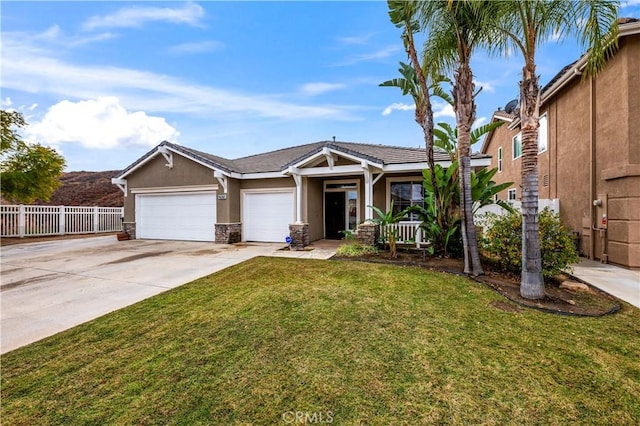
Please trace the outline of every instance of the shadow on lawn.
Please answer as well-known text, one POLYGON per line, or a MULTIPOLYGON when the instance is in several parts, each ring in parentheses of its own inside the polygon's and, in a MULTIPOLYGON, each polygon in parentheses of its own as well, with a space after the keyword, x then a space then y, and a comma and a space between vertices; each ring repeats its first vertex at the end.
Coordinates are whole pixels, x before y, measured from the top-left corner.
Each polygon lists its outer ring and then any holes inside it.
MULTIPOLYGON (((555 314, 596 317, 615 313, 620 310, 620 305, 616 299, 594 287, 587 285, 580 289, 562 288, 561 283, 578 284, 578 286, 570 285, 575 288, 580 287, 580 283, 567 274, 562 274, 545 282, 545 298, 540 300, 529 300, 520 296, 520 277, 513 274, 502 272, 488 260, 484 258, 483 263, 485 274, 477 277, 467 276, 472 280, 486 285, 517 305, 535 309, 555 314)), ((417 251, 400 251, 397 258, 392 259, 386 251, 366 256, 348 257, 334 256, 333 259, 340 260, 390 264, 400 266, 410 266, 419 267, 434 271, 466 276, 463 272, 463 259, 422 257, 422 253, 417 251)), ((492 304, 497 309, 512 312, 519 312, 519 308, 508 303, 492 304)))

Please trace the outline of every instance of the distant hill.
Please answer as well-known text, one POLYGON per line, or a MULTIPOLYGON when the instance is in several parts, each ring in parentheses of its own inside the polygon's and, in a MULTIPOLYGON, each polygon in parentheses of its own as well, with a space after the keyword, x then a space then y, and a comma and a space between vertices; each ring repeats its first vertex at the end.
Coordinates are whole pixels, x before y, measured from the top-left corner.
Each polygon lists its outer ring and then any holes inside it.
POLYGON ((88 206, 122 207, 124 200, 122 191, 117 187, 111 183, 111 178, 115 177, 120 171, 116 170, 111 171, 93 172, 80 171, 64 173, 60 179, 62 184, 54 193, 48 202, 36 202, 36 204, 45 205, 88 206))

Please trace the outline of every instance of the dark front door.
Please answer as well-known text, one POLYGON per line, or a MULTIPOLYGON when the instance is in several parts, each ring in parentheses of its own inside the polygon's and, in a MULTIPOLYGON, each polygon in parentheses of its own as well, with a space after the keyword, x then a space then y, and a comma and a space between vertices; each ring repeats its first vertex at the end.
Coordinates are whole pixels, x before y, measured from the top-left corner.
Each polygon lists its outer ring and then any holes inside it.
POLYGON ((346 230, 345 215, 346 208, 345 199, 345 192, 325 192, 325 238, 330 239, 341 239, 345 236, 340 232, 346 230))

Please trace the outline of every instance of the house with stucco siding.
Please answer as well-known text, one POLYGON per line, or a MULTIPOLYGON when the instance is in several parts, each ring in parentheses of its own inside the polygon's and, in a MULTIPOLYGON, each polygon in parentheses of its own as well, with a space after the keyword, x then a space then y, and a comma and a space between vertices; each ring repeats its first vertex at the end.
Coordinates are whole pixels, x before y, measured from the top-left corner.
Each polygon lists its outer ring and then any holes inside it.
MULTIPOLYGON (((585 78, 582 74, 586 60, 586 55, 566 66, 543 88, 541 96, 538 163, 539 181, 539 198, 559 202, 561 222, 580 237, 580 252, 589 258, 640 269, 640 19, 620 19, 619 48, 598 76, 585 78)), ((481 149, 481 154, 492 156, 490 167, 497 167, 500 171, 493 177, 496 182, 514 182, 514 186, 498 195, 502 199, 519 200, 521 196, 520 183, 520 125, 516 111, 497 110, 491 121, 502 121, 506 123, 487 135, 481 149)))

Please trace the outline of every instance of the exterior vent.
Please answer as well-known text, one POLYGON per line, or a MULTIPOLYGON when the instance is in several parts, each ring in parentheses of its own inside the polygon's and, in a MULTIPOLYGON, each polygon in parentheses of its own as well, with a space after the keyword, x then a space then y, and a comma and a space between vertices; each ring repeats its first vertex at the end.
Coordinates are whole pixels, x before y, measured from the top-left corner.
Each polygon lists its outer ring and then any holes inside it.
POLYGON ((549 175, 544 175, 543 178, 543 185, 544 187, 548 187, 549 185, 549 175))

